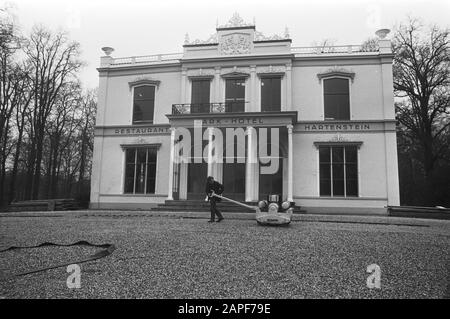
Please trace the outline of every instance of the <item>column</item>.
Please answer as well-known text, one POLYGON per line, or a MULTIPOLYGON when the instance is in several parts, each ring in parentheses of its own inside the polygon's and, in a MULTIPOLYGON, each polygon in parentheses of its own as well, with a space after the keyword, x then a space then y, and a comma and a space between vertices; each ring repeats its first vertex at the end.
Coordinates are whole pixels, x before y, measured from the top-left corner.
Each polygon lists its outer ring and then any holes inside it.
POLYGON ((181 76, 181 90, 180 103, 186 103, 186 85, 187 73, 187 69, 183 67, 182 69, 181 76))
POLYGON ((208 132, 208 158, 207 165, 208 163, 207 174, 209 176, 213 176, 212 150, 213 148, 212 141, 213 131, 213 127, 209 127, 207 128, 208 132))
POLYGON ((292 78, 291 74, 292 66, 291 64, 287 64, 286 67, 286 111, 291 111, 292 109, 292 78))
POLYGON ((171 128, 170 147, 169 171, 168 182, 168 195, 167 200, 173 200, 173 172, 174 158, 175 148, 174 150, 175 144, 174 146, 175 139, 175 135, 176 131, 175 128, 171 128))
POLYGON ((214 84, 213 96, 212 97, 213 100, 209 102, 219 103, 223 101, 221 99, 220 84, 220 67, 215 67, 214 84))
POLYGON ((250 65, 250 92, 249 99, 250 97, 249 110, 251 112, 256 112, 258 111, 257 100, 257 93, 258 91, 256 73, 256 65, 250 65))
POLYGON ((180 165, 180 181, 179 190, 180 194, 179 198, 182 200, 186 200, 187 198, 187 179, 188 167, 188 163, 182 162, 180 165))
POLYGON ((245 184, 245 201, 249 202, 253 200, 254 187, 253 178, 253 165, 255 161, 254 157, 253 146, 253 136, 254 128, 249 126, 246 131, 247 139, 247 152, 245 184))
POLYGON ((397 151, 397 141, 395 128, 390 132, 385 132, 384 136, 385 140, 385 148, 386 170, 386 183, 387 191, 388 205, 393 206, 400 206, 399 180, 398 170, 397 151))
POLYGON ((221 183, 223 183, 223 142, 224 142, 219 131, 220 130, 219 128, 215 128, 216 132, 217 130, 217 135, 215 135, 214 143, 215 157, 214 155, 215 160, 213 172, 214 172, 214 178, 221 183))
POLYGON ((288 196, 287 200, 291 202, 293 202, 293 125, 287 125, 288 133, 288 196))

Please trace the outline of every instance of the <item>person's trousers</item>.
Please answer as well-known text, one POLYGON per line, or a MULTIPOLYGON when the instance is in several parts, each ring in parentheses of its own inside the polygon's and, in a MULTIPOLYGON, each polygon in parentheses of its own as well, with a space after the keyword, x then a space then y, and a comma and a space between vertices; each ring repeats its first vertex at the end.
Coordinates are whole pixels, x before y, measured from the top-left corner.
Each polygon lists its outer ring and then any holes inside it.
POLYGON ((220 211, 217 209, 216 204, 216 200, 213 196, 211 199, 210 197, 210 206, 211 216, 211 220, 213 220, 215 219, 215 215, 217 215, 218 219, 222 219, 223 217, 220 211))

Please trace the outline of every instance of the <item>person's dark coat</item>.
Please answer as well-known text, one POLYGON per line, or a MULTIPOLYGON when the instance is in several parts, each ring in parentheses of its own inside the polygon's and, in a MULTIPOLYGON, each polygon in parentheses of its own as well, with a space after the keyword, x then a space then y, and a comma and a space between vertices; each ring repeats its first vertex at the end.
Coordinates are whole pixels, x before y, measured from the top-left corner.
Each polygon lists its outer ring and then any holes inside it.
MULTIPOLYGON (((208 196, 210 196, 212 192, 213 190, 214 192, 214 193, 219 195, 223 193, 224 189, 223 185, 220 183, 216 181, 212 182, 214 183, 206 183, 206 187, 205 191, 208 196)), ((215 197, 216 202, 220 202, 221 200, 221 198, 215 197)))

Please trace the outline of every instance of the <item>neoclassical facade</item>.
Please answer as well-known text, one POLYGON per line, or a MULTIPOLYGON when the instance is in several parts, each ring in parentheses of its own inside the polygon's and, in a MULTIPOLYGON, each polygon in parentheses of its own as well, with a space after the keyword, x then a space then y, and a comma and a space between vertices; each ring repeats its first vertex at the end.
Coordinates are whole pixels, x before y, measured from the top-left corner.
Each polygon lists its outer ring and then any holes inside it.
POLYGON ((386 205, 399 205, 399 193, 393 89, 391 42, 386 37, 388 30, 378 30, 378 47, 369 49, 354 45, 326 47, 293 47, 288 30, 281 35, 266 36, 257 31, 254 24, 246 23, 237 14, 226 24, 218 27, 210 39, 190 41, 187 34, 182 53, 122 58, 113 58, 111 48, 103 48, 105 54, 98 69, 100 78, 95 136, 91 193, 91 208, 147 209, 169 201, 199 200, 203 197, 205 178, 210 175, 224 184, 226 195, 240 201, 255 202, 271 194, 277 194, 310 212, 371 213, 386 213, 386 205))

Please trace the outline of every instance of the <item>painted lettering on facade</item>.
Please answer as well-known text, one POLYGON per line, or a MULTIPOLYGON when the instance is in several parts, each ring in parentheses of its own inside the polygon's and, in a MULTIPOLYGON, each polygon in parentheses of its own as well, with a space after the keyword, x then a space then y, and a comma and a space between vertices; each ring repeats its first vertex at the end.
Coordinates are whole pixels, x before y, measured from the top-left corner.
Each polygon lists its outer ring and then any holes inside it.
POLYGON ((353 131, 366 130, 370 130, 370 124, 362 123, 357 124, 351 123, 353 124, 305 124, 304 126, 304 130, 307 131, 353 131))
POLYGON ((117 135, 125 135, 144 134, 153 134, 164 133, 170 134, 169 127, 146 127, 144 128, 125 128, 115 129, 114 132, 117 135))
POLYGON ((202 124, 205 125, 215 125, 230 124, 234 125, 238 124, 247 125, 253 124, 252 125, 264 124, 264 122, 262 118, 226 118, 224 119, 206 119, 202 120, 202 124))

